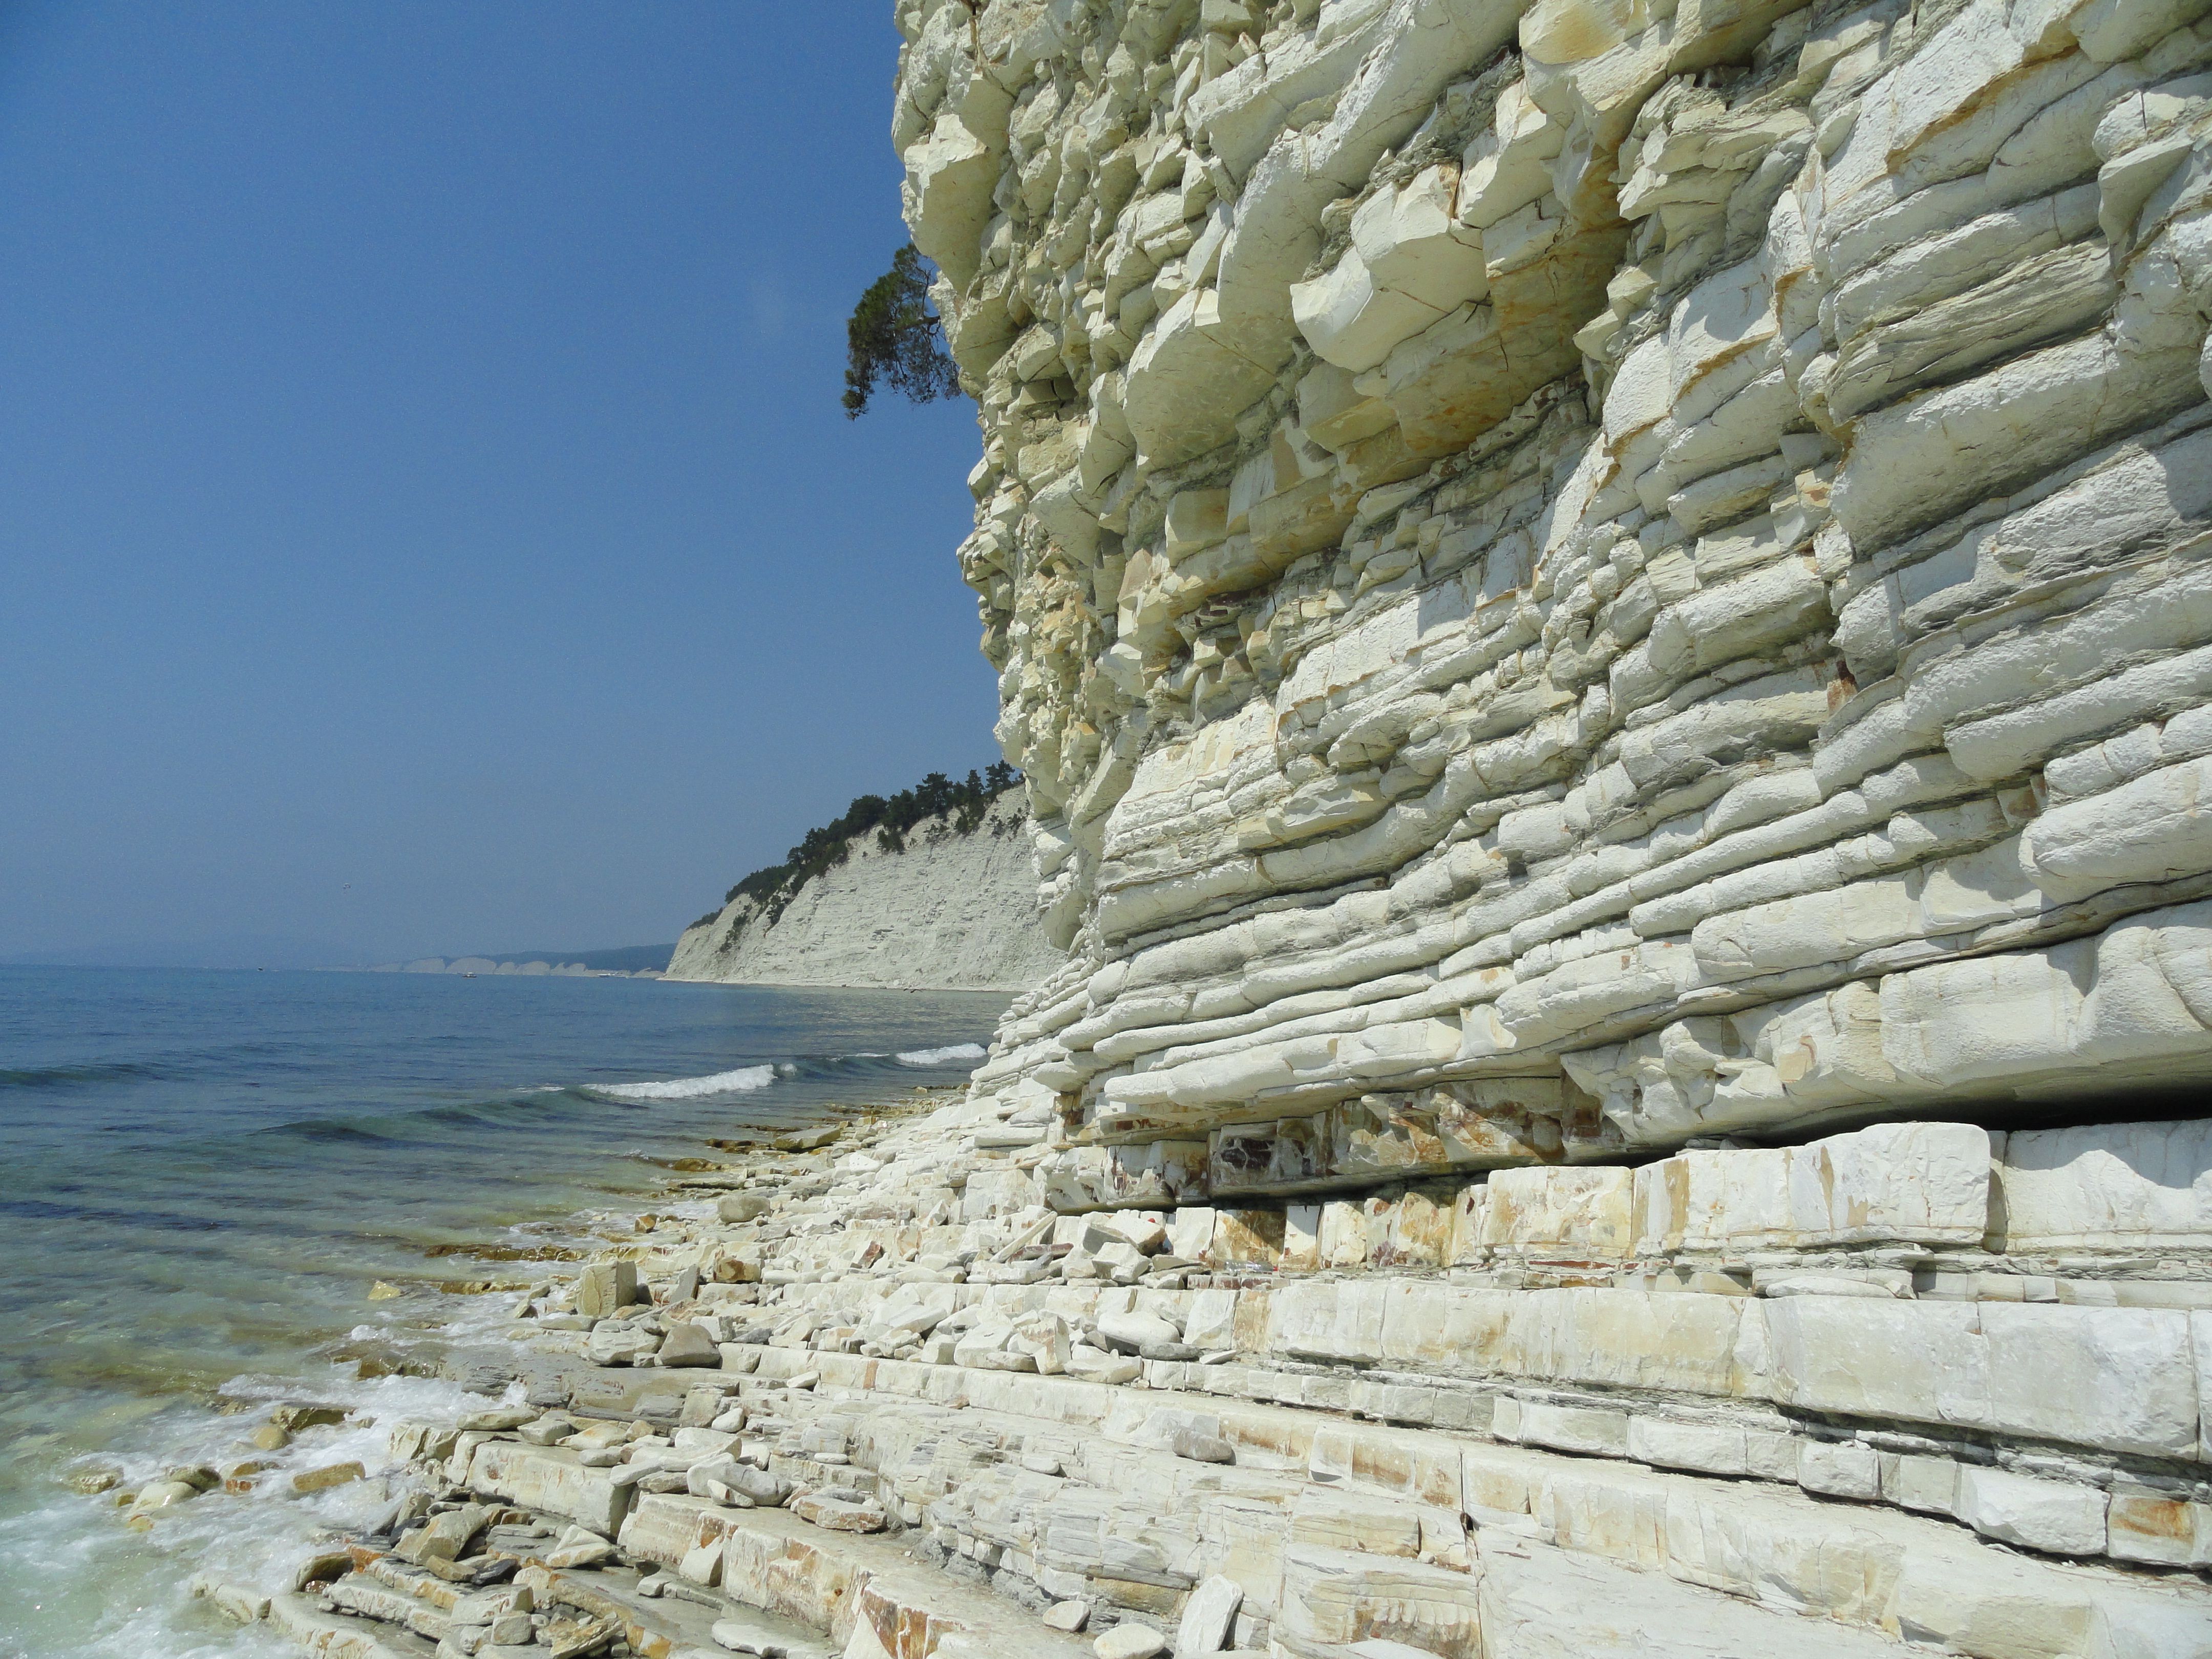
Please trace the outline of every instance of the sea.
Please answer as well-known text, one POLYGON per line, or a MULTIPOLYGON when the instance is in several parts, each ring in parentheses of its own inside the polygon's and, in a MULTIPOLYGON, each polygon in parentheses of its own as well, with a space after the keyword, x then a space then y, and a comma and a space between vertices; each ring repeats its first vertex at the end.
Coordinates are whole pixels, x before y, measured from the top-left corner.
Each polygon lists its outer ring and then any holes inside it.
POLYGON ((957 1085, 980 1060, 1005 996, 684 985, 631 979, 0 967, 0 1659, 191 1659, 292 1652, 265 1632, 234 1627, 187 1589, 197 1570, 267 1577, 304 1554, 317 1533, 369 1521, 398 1489, 379 1478, 390 1420, 493 1403, 442 1377, 408 1375, 407 1358, 448 1343, 495 1340, 519 1297, 468 1285, 551 1272, 542 1258, 624 1237, 679 1160, 716 1157, 705 1141, 830 1121, 839 1107, 910 1097, 917 1085, 957 1085), (270 1461, 249 1493, 210 1495, 129 1527, 116 1497, 179 1464, 229 1465, 249 1455, 270 1461), (243 1444, 275 1401, 345 1406, 353 1423, 314 1429, 273 1455, 243 1444), (290 1491, 291 1473, 359 1459, 372 1477, 304 1498, 290 1491), (105 1470, 119 1484, 102 1494, 79 1491, 105 1470))

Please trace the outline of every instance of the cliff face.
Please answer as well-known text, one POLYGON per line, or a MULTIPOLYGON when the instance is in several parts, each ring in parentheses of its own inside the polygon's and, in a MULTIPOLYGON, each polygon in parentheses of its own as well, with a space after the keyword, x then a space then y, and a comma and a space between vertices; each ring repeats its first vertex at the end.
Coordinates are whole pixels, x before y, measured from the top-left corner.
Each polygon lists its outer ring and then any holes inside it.
POLYGON ((1010 1017, 985 1085, 1055 1097, 1089 1142, 1183 1146, 1254 1136, 1354 1099, 1385 1121, 1445 1085, 1495 1132, 1596 1159, 1891 1109, 2212 1078, 2212 1000, 2201 983, 2212 836, 2195 803, 2212 763, 2212 413, 2206 405, 2211 40, 2197 0, 1632 5, 1601 0, 993 0, 975 31, 956 0, 908 0, 896 117, 914 235, 944 272, 936 296, 982 409, 975 532, 959 550, 1002 675, 1001 743, 1029 779, 1048 917, 1070 964, 1010 1017))
MULTIPOLYGON (((2212 1565, 2212 1125, 2197 1091, 2212 1078, 2212 32, 2204 0, 908 0, 896 117, 911 224, 982 418, 975 530, 959 550, 1001 678, 1000 739, 1030 792, 1043 910, 1068 964, 1012 1006, 947 1135, 964 1247, 962 1337, 922 1354, 975 1371, 1066 1370, 1148 1390, 1097 1420, 1182 1459, 1287 1469, 1278 1511, 1165 1463, 1142 1520, 1114 1506, 1132 1477, 1087 1463, 1055 1497, 975 1498, 963 1556, 1130 1620, 1241 1593, 1237 1646, 1469 1656, 1811 1651, 1824 1620, 1856 1629, 1837 1651, 2209 1653, 2203 1605, 2135 1597, 2142 1565, 2212 1565), (2075 1560, 2109 1613, 2022 1585, 2016 1620, 1973 1537, 2075 1560), (1819 1616, 1791 1633, 1722 1635, 1720 1590, 1819 1616), (1855 1500, 1846 1547, 1832 1506, 1741 1525, 1717 1517, 1799 1492, 1855 1500), (1098 1362, 1049 1349, 1053 1320, 1097 1320, 1098 1362), (1664 1577, 1670 1610, 1614 1618, 1664 1577), (1815 1588, 1811 1559, 1856 1564, 1815 1588)), ((817 1326, 896 1355, 890 1321, 824 1268, 817 1326)), ((866 1214, 904 1215, 884 1171, 866 1214)), ((889 1372, 868 1389, 956 1398, 889 1372)))
POLYGON ((770 984, 948 989, 1018 989, 1034 985, 1062 963, 1061 954, 1047 943, 1034 911, 1034 870, 1019 799, 1006 795, 994 805, 979 827, 963 835, 945 817, 925 820, 908 833, 904 853, 886 852, 872 834, 854 840, 847 861, 807 880, 773 917, 752 897, 740 894, 712 919, 683 933, 665 979, 770 984))

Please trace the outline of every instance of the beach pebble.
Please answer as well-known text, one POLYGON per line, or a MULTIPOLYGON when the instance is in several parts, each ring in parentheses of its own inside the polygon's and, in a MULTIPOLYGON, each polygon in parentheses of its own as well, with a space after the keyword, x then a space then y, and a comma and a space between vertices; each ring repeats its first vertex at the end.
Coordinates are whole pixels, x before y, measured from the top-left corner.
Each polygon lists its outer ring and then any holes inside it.
POLYGON ((1087 1621, 1090 1609, 1088 1602, 1077 1600, 1057 1602, 1042 1615, 1042 1621, 1047 1628, 1063 1632, 1073 1633, 1080 1631, 1087 1621))
POLYGON ((247 1459, 233 1463, 225 1470, 222 1485, 225 1491, 235 1494, 251 1492, 254 1487, 256 1476, 278 1467, 273 1459, 247 1459))
POLYGON ((1097 1659, 1152 1659, 1167 1650, 1168 1642, 1161 1632, 1140 1623, 1121 1623, 1097 1638, 1092 1646, 1097 1659))
POLYGON ((250 1443, 258 1449, 272 1451, 282 1449, 290 1444, 293 1436, 289 1430, 272 1423, 256 1429, 249 1437, 250 1443))
POLYGON ((765 1470, 744 1463, 734 1463, 727 1466, 726 1472, 714 1477, 730 1488, 741 1493, 757 1506, 775 1507, 783 1504, 793 1489, 787 1480, 765 1470))
POLYGON ((199 1495, 201 1489, 191 1483, 180 1480, 161 1480, 150 1483, 138 1492, 130 1506, 131 1515, 137 1516, 187 1501, 199 1495))
POLYGON ((64 1477, 64 1484, 78 1493, 88 1496, 100 1494, 112 1490, 120 1484, 122 1474, 120 1470, 113 1466, 100 1465, 79 1469, 64 1477))
POLYGON ((500 1619, 513 1614, 526 1615, 535 1607, 533 1593, 527 1585, 510 1585, 461 1596, 455 1601, 449 1613, 458 1622, 474 1624, 495 1624, 500 1619))
POLYGON ((552 1445, 571 1437, 575 1431, 575 1425, 565 1417, 549 1415, 521 1425, 518 1431, 520 1439, 527 1443, 542 1446, 552 1445))
POLYGON ((742 1224, 755 1220, 769 1208, 769 1199, 756 1192, 726 1194, 718 1200, 717 1213, 722 1223, 742 1224))

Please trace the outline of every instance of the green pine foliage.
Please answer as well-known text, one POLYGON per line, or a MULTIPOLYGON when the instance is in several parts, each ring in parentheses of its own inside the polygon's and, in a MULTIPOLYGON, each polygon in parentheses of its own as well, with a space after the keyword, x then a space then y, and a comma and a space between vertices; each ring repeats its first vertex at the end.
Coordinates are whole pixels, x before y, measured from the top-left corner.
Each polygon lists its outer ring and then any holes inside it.
POLYGON ((918 251, 910 244, 897 251, 890 270, 865 291, 848 323, 848 362, 842 401, 848 418, 856 418, 866 410, 879 381, 913 401, 924 403, 955 394, 959 389, 957 368, 946 353, 941 324, 927 304, 928 272, 918 251))
POLYGON ((811 829, 781 864, 755 871, 728 890, 725 905, 747 895, 765 910, 771 927, 805 882, 848 860, 852 841, 874 831, 879 847, 890 853, 905 851, 907 833, 925 820, 949 816, 954 832, 965 835, 980 827, 993 801, 1020 781, 1020 773, 1005 763, 994 763, 980 773, 972 770, 959 782, 933 771, 919 785, 887 798, 871 794, 854 799, 843 815, 829 825, 811 829))

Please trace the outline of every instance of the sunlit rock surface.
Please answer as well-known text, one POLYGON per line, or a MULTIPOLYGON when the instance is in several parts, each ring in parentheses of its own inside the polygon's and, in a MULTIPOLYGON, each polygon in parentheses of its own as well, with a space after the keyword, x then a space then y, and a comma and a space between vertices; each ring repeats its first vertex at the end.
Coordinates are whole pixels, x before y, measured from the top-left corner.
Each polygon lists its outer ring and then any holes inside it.
MULTIPOLYGON (((1868 1628, 1968 1653, 2202 1651, 2202 1637, 2127 1636, 2091 1613, 2068 1635, 1978 1621, 1946 1587, 1990 1546, 2108 1562, 2205 1564, 2203 1403, 2212 1376, 2204 1089, 2212 1075, 2212 22, 2197 0, 1947 0, 1933 4, 1319 0, 908 0, 894 135, 954 353, 981 409, 975 531, 959 550, 1001 683, 1000 743, 1028 780, 1041 912, 1067 964, 1013 1006, 971 1093, 980 1151, 1018 1164, 965 1186, 967 1216, 1155 1212, 1176 1257, 1310 1277, 1255 1312, 1206 1312, 1223 1346, 1337 1377, 1263 1397, 1682 1472, 1601 1501, 1615 1559, 1717 1559, 1686 1520, 1701 1475, 1747 1476, 1912 1516, 1868 1628), (1462 1419, 1414 1404, 1450 1376, 1542 1385, 1462 1419), (2179 1483, 2155 1499, 2114 1486, 2131 1458, 2179 1483)), ((1472 1587, 1399 1583, 1356 1526, 1262 1555, 1245 1592, 1297 1655, 1382 1637, 1434 1654, 1675 1651, 1596 1628, 1576 1571, 1498 1547, 1402 1553, 1472 1587), (1419 1604, 1437 1621, 1412 1633, 1375 1608, 1419 1604)), ((1600 1524, 1526 1483, 1494 1504, 1456 1486, 1455 1515, 1511 1511, 1552 1549, 1600 1524)), ((1709 1592, 1760 1578, 1735 1555, 1668 1572, 1709 1592)))

